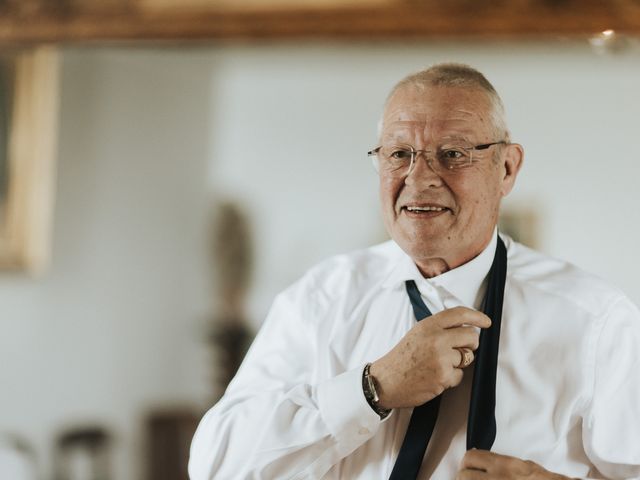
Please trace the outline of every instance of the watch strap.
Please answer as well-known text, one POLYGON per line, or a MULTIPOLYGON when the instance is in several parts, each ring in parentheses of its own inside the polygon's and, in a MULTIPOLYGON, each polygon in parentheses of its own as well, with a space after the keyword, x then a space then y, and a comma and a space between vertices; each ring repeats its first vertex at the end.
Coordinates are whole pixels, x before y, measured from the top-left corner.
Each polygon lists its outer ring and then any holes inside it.
POLYGON ((386 409, 379 406, 379 396, 377 390, 377 386, 375 378, 370 373, 371 363, 367 363, 363 369, 362 380, 362 387, 365 398, 367 402, 374 412, 379 415, 381 420, 387 417, 390 413, 392 409, 386 409))

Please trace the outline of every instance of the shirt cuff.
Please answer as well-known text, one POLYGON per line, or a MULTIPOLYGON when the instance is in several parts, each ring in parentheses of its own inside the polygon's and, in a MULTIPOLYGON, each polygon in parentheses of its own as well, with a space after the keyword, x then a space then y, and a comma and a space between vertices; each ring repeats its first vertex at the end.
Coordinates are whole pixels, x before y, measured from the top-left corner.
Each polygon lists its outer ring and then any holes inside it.
POLYGON ((351 370, 332 378, 319 383, 317 387, 318 402, 320 413, 331 434, 336 440, 342 455, 347 455, 364 443, 375 434, 381 422, 380 417, 371 408, 367 402, 362 389, 362 374, 364 367, 364 363, 361 367, 351 370))

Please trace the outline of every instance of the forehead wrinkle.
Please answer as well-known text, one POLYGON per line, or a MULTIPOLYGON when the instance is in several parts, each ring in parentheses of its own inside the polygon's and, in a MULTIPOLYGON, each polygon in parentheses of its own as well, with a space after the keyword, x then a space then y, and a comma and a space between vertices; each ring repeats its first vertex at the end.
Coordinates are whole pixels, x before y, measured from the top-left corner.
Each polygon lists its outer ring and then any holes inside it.
POLYGON ((454 120, 454 125, 439 125, 439 123, 452 123, 446 122, 400 121, 402 122, 394 122, 383 129, 380 142, 393 141, 412 144, 429 143, 434 140, 439 142, 444 141, 459 141, 470 142, 470 138, 477 136, 476 130, 465 126, 457 127, 454 120), (433 122, 435 125, 428 125, 433 122))
POLYGON ((492 136, 492 125, 491 112, 485 96, 479 96, 472 92, 461 92, 456 88, 435 88, 424 91, 418 91, 409 88, 395 93, 388 101, 384 112, 381 133, 381 138, 392 138, 410 133, 413 138, 427 141, 431 138, 461 137, 466 140, 470 138, 477 140, 481 138, 492 136), (400 133, 395 132, 400 129, 400 133))
POLYGON ((408 128, 420 124, 445 125, 449 123, 464 122, 462 123, 476 122, 485 123, 487 116, 482 112, 477 109, 467 109, 460 105, 442 112, 438 112, 438 117, 434 118, 433 114, 429 108, 416 108, 420 105, 415 105, 407 108, 407 105, 399 105, 391 111, 385 112, 383 119, 383 127, 387 127, 393 125, 397 125, 408 128))
MULTIPOLYGON (((418 132, 424 130, 421 126, 423 122, 412 122, 405 121, 401 122, 393 122, 392 127, 394 127, 390 129, 384 128, 381 140, 390 140, 408 142, 419 134, 418 132)), ((426 132, 426 125, 424 128, 426 132)))

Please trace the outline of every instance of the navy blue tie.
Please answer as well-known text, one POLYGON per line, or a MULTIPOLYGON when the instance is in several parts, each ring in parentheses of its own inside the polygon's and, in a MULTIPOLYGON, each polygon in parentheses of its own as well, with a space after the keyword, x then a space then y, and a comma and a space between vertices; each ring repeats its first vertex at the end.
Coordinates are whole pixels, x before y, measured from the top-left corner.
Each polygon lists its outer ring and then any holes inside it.
MULTIPOLYGON (((467 431, 467 449, 475 448, 489 450, 493 444, 496 434, 495 407, 495 390, 500 329, 507 264, 506 248, 499 235, 495 255, 488 277, 487 290, 483 303, 483 312, 492 319, 491 328, 481 330, 479 347, 475 354, 475 365, 469 411, 467 431)), ((413 480, 417 478, 428 444, 433 432, 437 418, 441 395, 414 409, 399 454, 389 480, 413 480)), ((412 305, 415 316, 418 321, 428 317, 431 313, 423 301, 414 280, 408 280, 406 284, 406 289, 412 305)))

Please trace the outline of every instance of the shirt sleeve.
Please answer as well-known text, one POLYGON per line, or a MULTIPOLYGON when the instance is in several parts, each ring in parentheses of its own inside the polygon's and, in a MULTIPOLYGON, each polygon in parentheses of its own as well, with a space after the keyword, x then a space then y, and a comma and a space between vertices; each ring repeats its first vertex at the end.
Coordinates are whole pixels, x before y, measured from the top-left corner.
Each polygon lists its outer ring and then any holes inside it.
POLYGON ((330 378, 322 378, 315 369, 321 345, 319 331, 323 319, 318 318, 318 307, 313 304, 306 288, 300 282, 276 298, 271 310, 237 374, 223 397, 202 419, 192 442, 189 465, 190 480, 229 479, 287 479, 320 478, 335 464, 348 455, 374 435, 380 423, 379 416, 368 406, 361 387, 362 366, 330 378))
POLYGON ((640 479, 640 312, 628 299, 622 298, 613 304, 603 322, 594 350, 593 364, 588 366, 593 373, 593 394, 584 419, 583 428, 583 441, 586 453, 601 475, 595 478, 620 479, 640 479))

